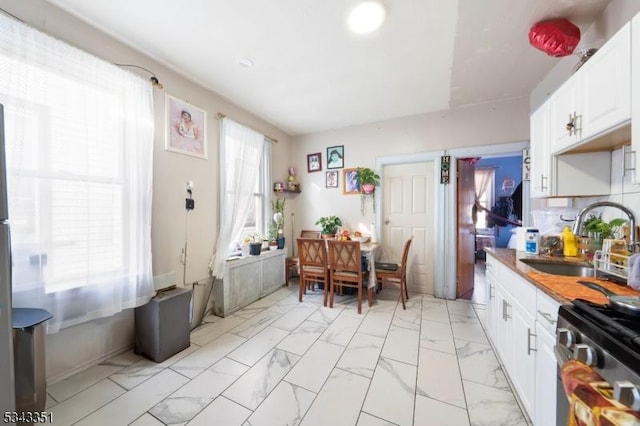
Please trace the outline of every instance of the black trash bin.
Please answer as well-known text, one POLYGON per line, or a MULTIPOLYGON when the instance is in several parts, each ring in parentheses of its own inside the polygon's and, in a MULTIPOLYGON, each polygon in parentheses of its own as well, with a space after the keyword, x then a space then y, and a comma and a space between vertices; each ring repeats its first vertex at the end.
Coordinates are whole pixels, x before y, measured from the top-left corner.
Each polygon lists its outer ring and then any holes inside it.
POLYGON ((29 308, 12 308, 12 316, 14 356, 16 408, 17 412, 43 412, 46 402, 45 346, 44 322, 53 316, 45 309, 29 308))

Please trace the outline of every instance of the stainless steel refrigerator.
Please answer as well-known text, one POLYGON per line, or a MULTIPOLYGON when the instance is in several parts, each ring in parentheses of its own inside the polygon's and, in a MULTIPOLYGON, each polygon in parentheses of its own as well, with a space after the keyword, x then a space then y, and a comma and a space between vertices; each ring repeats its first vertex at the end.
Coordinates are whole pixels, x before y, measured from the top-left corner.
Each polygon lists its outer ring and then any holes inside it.
POLYGON ((0 103, 0 413, 7 413, 15 410, 15 391, 12 322, 12 285, 10 231, 8 217, 7 188, 5 152, 4 106, 0 103))

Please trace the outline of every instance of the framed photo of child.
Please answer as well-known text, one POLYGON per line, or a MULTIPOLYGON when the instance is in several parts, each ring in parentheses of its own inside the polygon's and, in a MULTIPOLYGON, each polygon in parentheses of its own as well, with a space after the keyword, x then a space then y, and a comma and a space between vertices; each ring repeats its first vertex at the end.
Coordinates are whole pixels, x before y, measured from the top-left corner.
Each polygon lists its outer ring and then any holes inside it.
POLYGON ((206 111, 170 95, 165 93, 166 129, 165 146, 165 150, 204 159, 207 159, 207 146, 206 131, 207 115, 206 111))

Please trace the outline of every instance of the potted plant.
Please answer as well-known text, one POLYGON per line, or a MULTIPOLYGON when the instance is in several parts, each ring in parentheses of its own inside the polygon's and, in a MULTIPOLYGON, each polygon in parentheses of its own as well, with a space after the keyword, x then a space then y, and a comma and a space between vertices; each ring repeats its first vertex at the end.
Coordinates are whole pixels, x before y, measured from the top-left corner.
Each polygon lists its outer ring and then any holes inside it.
POLYGON ((315 223, 316 225, 320 225, 321 229, 321 233, 324 238, 330 238, 334 236, 338 232, 338 228, 342 225, 341 219, 336 216, 331 215, 331 216, 320 217, 315 223))
POLYGON ((590 215, 588 219, 584 223, 584 230, 590 238, 601 240, 613 238, 623 224, 624 225, 627 221, 624 219, 618 218, 608 222, 604 221, 601 216, 590 215))
POLYGON ((260 255, 262 250, 263 238, 260 234, 256 233, 252 233, 249 237, 249 254, 252 255, 260 255))
POLYGON ((375 191, 375 187, 380 184, 380 176, 373 170, 369 168, 363 167, 358 167, 356 177, 361 186, 362 190, 364 194, 371 194, 375 191))
POLYGON ((284 249, 285 244, 284 229, 284 214, 286 203, 286 198, 275 198, 272 202, 273 218, 273 222, 275 225, 275 232, 273 237, 277 242, 277 249, 284 249))

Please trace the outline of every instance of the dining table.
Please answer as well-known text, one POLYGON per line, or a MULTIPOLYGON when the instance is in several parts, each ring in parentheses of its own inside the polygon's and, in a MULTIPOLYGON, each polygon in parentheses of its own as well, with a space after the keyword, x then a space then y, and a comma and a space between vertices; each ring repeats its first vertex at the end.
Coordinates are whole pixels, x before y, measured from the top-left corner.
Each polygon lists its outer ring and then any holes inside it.
POLYGON ((375 262, 381 258, 382 254, 382 246, 378 243, 368 241, 370 242, 361 243, 360 247, 362 256, 368 260, 366 262, 369 273, 369 277, 368 288, 375 288, 377 283, 376 275, 375 270, 375 262))

